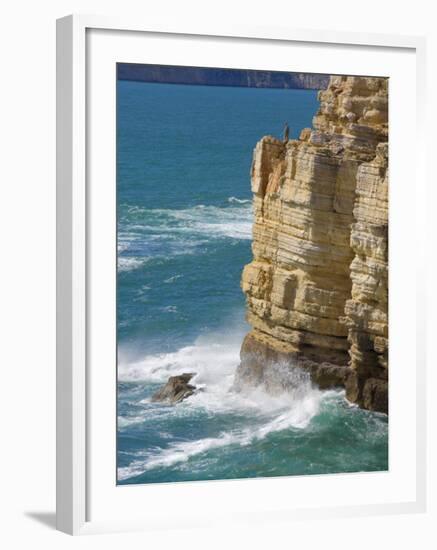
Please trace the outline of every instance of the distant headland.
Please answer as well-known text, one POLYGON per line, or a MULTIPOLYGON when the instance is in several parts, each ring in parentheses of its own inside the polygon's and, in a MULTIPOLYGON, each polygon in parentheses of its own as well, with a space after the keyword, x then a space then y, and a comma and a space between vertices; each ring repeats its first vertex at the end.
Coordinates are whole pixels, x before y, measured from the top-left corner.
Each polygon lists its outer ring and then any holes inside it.
POLYGON ((308 89, 323 90, 327 88, 329 81, 329 75, 321 74, 276 71, 195 67, 189 67, 127 63, 117 63, 117 79, 157 83, 190 84, 217 86, 229 86, 263 88, 294 89, 308 89))

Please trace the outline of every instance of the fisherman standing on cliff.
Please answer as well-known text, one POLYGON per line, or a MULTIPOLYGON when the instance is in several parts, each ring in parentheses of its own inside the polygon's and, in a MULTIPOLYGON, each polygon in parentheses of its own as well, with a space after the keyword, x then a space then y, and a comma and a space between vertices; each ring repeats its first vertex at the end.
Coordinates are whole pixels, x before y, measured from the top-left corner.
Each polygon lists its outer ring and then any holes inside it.
POLYGON ((287 121, 284 126, 283 135, 283 139, 284 143, 287 143, 289 139, 289 127, 287 121))

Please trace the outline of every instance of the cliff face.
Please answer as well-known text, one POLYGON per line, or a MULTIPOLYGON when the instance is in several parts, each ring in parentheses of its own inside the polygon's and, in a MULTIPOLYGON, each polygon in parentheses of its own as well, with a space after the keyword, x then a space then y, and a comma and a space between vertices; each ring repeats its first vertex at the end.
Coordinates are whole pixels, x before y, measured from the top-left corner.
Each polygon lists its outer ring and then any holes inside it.
POLYGON ((329 79, 329 75, 306 73, 297 73, 278 71, 270 71, 235 69, 168 66, 119 63, 117 69, 117 77, 121 80, 128 80, 163 83, 232 86, 268 88, 314 89, 319 90, 326 89, 329 79))
POLYGON ((253 261, 244 268, 242 286, 247 298, 247 318, 252 327, 242 346, 241 361, 236 378, 236 386, 264 384, 273 387, 278 383, 277 377, 272 383, 273 364, 294 365, 304 368, 321 387, 344 385, 349 399, 368 409, 387 411, 388 290, 387 285, 388 187, 388 100, 386 79, 355 77, 331 77, 327 90, 319 92, 320 108, 313 121, 313 128, 303 130, 299 139, 285 142, 269 136, 262 138, 255 148, 252 169, 252 187, 254 198, 253 261))

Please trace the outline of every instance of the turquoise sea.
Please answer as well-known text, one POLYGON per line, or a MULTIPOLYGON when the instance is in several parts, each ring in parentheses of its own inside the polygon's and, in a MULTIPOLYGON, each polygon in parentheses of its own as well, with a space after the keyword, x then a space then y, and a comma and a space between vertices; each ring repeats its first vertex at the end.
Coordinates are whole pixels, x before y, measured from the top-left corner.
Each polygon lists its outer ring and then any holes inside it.
POLYGON ((117 174, 118 244, 117 313, 118 335, 118 483, 125 484, 386 470, 388 466, 388 421, 385 415, 363 411, 348 404, 342 391, 319 391, 304 379, 293 393, 271 398, 260 390, 244 396, 230 391, 242 340, 249 328, 244 321, 245 305, 240 286, 241 269, 251 258, 251 211, 250 166, 254 145, 265 134, 280 136, 285 120, 290 124, 290 136, 296 138, 302 128, 310 126, 318 105, 316 91, 180 85, 117 81, 117 174), (171 375, 196 371, 193 383, 204 390, 174 407, 150 402, 150 397, 171 375))

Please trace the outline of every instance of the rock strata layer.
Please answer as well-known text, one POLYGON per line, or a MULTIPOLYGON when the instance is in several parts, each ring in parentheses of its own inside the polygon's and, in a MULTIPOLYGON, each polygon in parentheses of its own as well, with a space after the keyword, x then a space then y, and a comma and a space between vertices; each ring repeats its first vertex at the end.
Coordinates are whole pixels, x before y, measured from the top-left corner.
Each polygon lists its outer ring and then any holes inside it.
POLYGON ((246 337, 241 350, 241 363, 236 374, 236 387, 261 384, 271 363, 277 361, 306 369, 321 387, 344 386, 349 400, 367 409, 388 412, 388 284, 388 80, 381 78, 347 77, 331 77, 327 90, 319 92, 320 108, 313 120, 313 129, 303 129, 298 140, 281 141, 271 136, 263 137, 254 150, 251 179, 254 196, 253 261, 243 269, 242 286, 247 298, 247 319, 253 329, 246 337))

